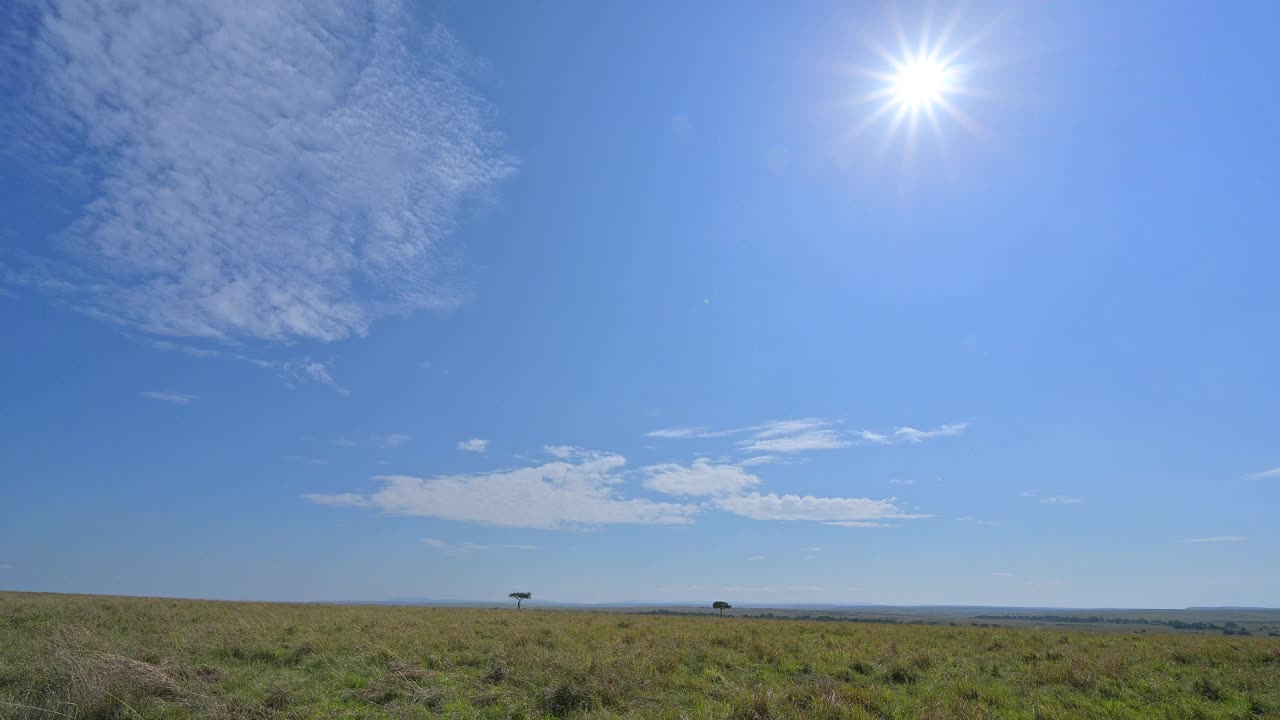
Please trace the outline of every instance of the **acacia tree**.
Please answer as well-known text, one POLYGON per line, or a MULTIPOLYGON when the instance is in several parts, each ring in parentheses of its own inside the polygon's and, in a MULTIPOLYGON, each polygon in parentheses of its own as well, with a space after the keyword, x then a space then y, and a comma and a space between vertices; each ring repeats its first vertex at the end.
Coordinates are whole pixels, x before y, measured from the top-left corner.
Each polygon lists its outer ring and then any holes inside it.
POLYGON ((517 606, 519 610, 522 606, 523 599, 531 599, 532 595, 530 592, 514 592, 509 594, 509 597, 517 600, 517 606))
POLYGON ((713 609, 719 610, 721 618, 723 617, 724 611, 733 607, 727 602, 723 601, 715 601, 712 605, 713 609))

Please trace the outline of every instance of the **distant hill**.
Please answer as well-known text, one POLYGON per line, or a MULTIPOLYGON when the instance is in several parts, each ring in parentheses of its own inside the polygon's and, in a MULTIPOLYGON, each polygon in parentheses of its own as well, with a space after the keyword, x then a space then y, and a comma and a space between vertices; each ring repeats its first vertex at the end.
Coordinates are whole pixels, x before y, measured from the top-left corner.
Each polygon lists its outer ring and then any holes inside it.
POLYGON ((1186 608, 1189 611, 1230 611, 1234 610, 1259 611, 1266 611, 1277 610, 1277 608, 1271 608, 1263 606, 1195 606, 1186 608))

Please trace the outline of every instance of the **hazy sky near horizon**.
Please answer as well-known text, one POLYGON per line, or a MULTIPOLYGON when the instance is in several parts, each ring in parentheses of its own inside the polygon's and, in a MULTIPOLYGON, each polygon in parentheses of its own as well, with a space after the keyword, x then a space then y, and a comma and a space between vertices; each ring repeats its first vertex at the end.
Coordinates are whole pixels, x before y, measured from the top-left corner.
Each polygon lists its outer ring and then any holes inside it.
POLYGON ((496 600, 517 589, 559 601, 852 602, 1074 606, 1280 605, 1280 351, 1279 88, 1278 5, 1130 3, 938 4, 273 2, 146 4, 56 1, 6 4, 0 27, 0 589, 286 600, 429 598, 496 600), (899 122, 885 74, 922 45, 936 51, 947 80, 940 101, 899 122))

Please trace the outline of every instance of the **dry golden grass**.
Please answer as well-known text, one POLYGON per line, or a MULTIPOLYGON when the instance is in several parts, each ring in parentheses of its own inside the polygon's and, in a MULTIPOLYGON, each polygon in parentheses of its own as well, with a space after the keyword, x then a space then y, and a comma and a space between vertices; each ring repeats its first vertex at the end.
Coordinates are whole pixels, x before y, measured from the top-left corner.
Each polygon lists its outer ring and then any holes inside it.
POLYGON ((788 718, 1280 718, 1280 639, 1085 632, 807 622, 713 617, 663 617, 574 612, 235 603, 0 593, 0 718, 641 718, 753 720, 788 718))

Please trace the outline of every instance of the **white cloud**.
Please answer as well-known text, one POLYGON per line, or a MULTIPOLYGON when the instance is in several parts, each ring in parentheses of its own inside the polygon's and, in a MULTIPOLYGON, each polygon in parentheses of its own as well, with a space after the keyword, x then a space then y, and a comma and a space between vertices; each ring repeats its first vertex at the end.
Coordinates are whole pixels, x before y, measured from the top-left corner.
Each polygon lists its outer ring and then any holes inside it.
POLYGON ((843 448, 850 446, 851 442, 832 430, 815 430, 794 435, 762 437, 738 443, 746 450, 756 452, 769 452, 792 453, 810 450, 843 448))
POLYGON ((327 386, 342 396, 349 395, 351 391, 337 383, 330 373, 328 365, 324 363, 307 360, 272 363, 268 363, 268 366, 277 369, 290 381, 308 381, 327 386))
POLYGON ((990 574, 995 577, 1013 577, 1015 574, 1011 572, 1006 572, 994 571, 990 574))
POLYGON ((804 547, 800 550, 810 552, 819 552, 824 550, 826 548, 820 547, 804 547))
POLYGON ((865 498, 835 498, 807 496, 750 493, 717 499, 716 506, 721 509, 741 516, 759 520, 803 520, 825 522, 865 521, 886 518, 914 518, 928 516, 906 514, 893 504, 893 499, 876 500, 865 498))
MULTIPOLYGON (((772 421, 757 425, 717 430, 711 429, 705 426, 678 426, 660 429, 646 433, 647 437, 672 439, 713 438, 744 434, 750 434, 757 439, 777 438, 788 435, 796 435, 828 426, 830 422, 817 418, 800 418, 794 419, 772 421)), ((739 443, 746 446, 750 441, 739 443)))
POLYGON ((759 438, 771 438, 808 433, 827 427, 830 423, 819 418, 810 417, 785 420, 773 421, 752 428, 754 437, 759 438))
POLYGON ((561 460, 589 460, 604 457, 611 454, 592 450, 585 449, 577 446, 563 445, 545 445, 543 448, 546 453, 561 460))
POLYGON ((872 521, 839 521, 837 522, 825 522, 826 525, 844 527, 869 528, 895 527, 892 524, 872 521))
POLYGON ((395 449, 403 446, 412 438, 410 434, 399 432, 384 434, 378 434, 363 436, 359 439, 354 439, 345 436, 337 439, 334 444, 346 448, 352 448, 364 446, 385 449, 395 449))
POLYGON ((551 529, 579 525, 628 524, 680 524, 692 522, 691 517, 699 510, 698 506, 621 497, 615 488, 623 482, 615 472, 625 464, 623 456, 607 453, 577 450, 573 461, 559 460, 541 465, 474 475, 456 475, 427 478, 399 475, 375 477, 384 487, 369 495, 308 495, 306 499, 327 504, 372 506, 390 514, 433 517, 502 526, 551 529))
POLYGON ((919 443, 932 438, 960 435, 967 429, 968 423, 951 423, 929 430, 921 430, 910 427, 901 427, 888 434, 865 429, 849 433, 839 432, 831 428, 835 421, 814 417, 806 417, 767 422, 762 424, 723 430, 712 430, 704 426, 676 426, 648 432, 646 436, 661 438, 709 438, 748 434, 751 438, 735 443, 739 448, 747 451, 765 453, 794 453, 812 450, 845 448, 855 444, 870 444, 919 443))
POLYGON ((847 527, 891 527, 879 520, 925 518, 931 515, 908 513, 894 504, 894 499, 821 497, 748 492, 760 484, 760 478, 733 464, 717 464, 703 457, 686 467, 676 462, 643 467, 645 488, 672 496, 709 498, 702 504, 672 503, 624 497, 617 489, 623 482, 619 469, 626 463, 623 456, 571 446, 544 446, 545 451, 557 459, 535 466, 477 474, 425 478, 402 475, 375 476, 384 486, 373 494, 306 495, 307 500, 324 504, 377 508, 388 514, 426 516, 512 527, 548 528, 621 523, 646 524, 685 524, 701 511, 715 509, 757 520, 802 520, 847 527))
POLYGON ((375 442, 385 448, 398 448, 405 444, 410 438, 409 434, 399 433, 392 433, 387 435, 375 438, 375 442))
POLYGON ((991 526, 996 526, 1000 524, 998 522, 980 519, 970 516, 964 516, 957 519, 960 521, 967 522, 971 522, 978 525, 991 526))
POLYGON ((313 382, 324 385, 341 395, 349 395, 350 391, 341 385, 333 378, 328 364, 305 358, 298 360, 269 360, 240 353, 199 347, 164 339, 138 337, 134 338, 155 349, 178 352, 194 357, 207 359, 212 358, 224 359, 244 363, 261 368, 275 370, 290 386, 307 382, 313 382))
POLYGON ((1042 503, 1053 504, 1073 504, 1083 502, 1083 499, 1067 496, 1056 495, 1041 498, 1038 500, 1042 503))
POLYGON ((490 440, 478 438, 471 439, 457 443, 457 449, 462 451, 478 453, 482 453, 486 451, 490 443, 490 440))
POLYGON ((740 466, 747 467, 759 465, 774 464, 782 462, 782 458, 775 456, 763 455, 761 456, 756 456, 745 459, 735 464, 740 466))
POLYGON ((139 393, 139 396, 147 399, 179 405, 186 405, 199 398, 194 395, 170 391, 144 391, 139 393))
POLYGON ((5 571, 13 569, 11 564, 0 562, 0 571, 5 571))
POLYGON ((967 428, 968 423, 958 423, 946 424, 931 430, 920 430, 910 427, 901 427, 894 430, 893 437, 895 441, 914 443, 919 443, 929 439, 940 437, 955 436, 962 434, 967 428))
POLYGON ((318 504, 342 507, 367 507, 371 505, 367 498, 358 494, 350 493, 343 493, 341 494, 305 494, 303 497, 309 501, 318 504))
POLYGON ((912 479, 895 479, 888 480, 890 484, 902 486, 909 486, 913 485, 915 481, 912 479))
POLYGON ((419 541, 430 548, 454 554, 458 554, 495 549, 508 549, 528 551, 540 550, 541 546, 520 544, 494 544, 490 545, 470 542, 451 543, 438 538, 423 538, 419 541))
POLYGON ((1247 536, 1232 535, 1228 536, 1214 536, 1185 539, 1178 541, 1184 543, 1206 543, 1229 542, 1244 542, 1248 540, 1247 536))
POLYGON ((21 148, 58 140, 48 155, 70 157, 88 171, 90 197, 66 233, 66 248, 77 264, 60 272, 80 290, 78 305, 93 315, 159 335, 277 341, 305 338, 327 341, 363 334, 377 317, 424 308, 449 308, 459 300, 444 274, 450 263, 446 244, 463 201, 486 193, 512 171, 483 103, 464 80, 473 65, 445 28, 416 23, 417 11, 392 0, 372 4, 268 1, 243 6, 189 0, 147 4, 90 0, 52 3, 34 27, 22 65, 7 71, 30 79, 16 87, 33 88, 19 102, 31 111, 21 126, 33 136, 14 141, 21 148))
POLYGON ((646 488, 666 494, 681 496, 715 496, 739 493, 760 483, 759 478, 734 465, 711 465, 707 459, 698 459, 689 467, 669 463, 651 466, 645 469, 649 476, 644 483, 646 488))
POLYGON ((692 427, 682 426, 660 429, 646 433, 645 436, 650 437, 672 439, 683 439, 704 437, 703 433, 708 430, 703 427, 692 427))
POLYGON ((759 561, 766 560, 768 556, 759 555, 755 555, 757 556, 752 556, 747 559, 750 561, 759 561))
POLYGON ((753 434, 751 439, 738 442, 738 446, 748 451, 767 453, 792 453, 812 450, 844 448, 852 444, 848 439, 835 431, 827 428, 831 423, 823 419, 811 417, 774 421, 747 429, 753 434))
POLYGON ((1274 478, 1280 478, 1280 467, 1262 471, 1249 475, 1249 479, 1258 480, 1274 478))

